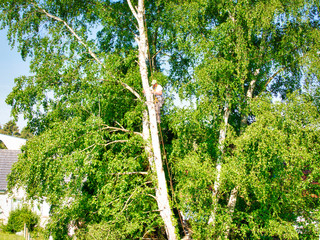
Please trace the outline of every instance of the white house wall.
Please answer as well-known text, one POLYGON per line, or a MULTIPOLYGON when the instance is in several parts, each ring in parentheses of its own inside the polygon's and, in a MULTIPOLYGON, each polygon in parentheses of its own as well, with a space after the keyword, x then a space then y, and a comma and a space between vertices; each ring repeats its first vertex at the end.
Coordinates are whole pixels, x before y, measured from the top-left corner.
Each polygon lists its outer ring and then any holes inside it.
POLYGON ((14 191, 13 195, 9 195, 8 193, 1 193, 0 196, 0 221, 2 221, 2 223, 7 224, 8 219, 10 211, 12 211, 22 207, 23 204, 27 204, 28 206, 32 206, 32 211, 39 215, 40 217, 40 226, 44 228, 49 218, 50 205, 47 202, 43 201, 40 205, 38 201, 25 201, 25 191, 22 189, 17 190, 19 191, 14 191))

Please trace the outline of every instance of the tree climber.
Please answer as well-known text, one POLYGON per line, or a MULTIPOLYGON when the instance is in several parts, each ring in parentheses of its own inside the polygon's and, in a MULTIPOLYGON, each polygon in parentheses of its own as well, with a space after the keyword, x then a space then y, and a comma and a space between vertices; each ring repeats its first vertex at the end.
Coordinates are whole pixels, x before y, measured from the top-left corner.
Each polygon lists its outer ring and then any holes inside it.
POLYGON ((159 123, 161 122, 160 117, 160 110, 164 102, 164 99, 162 95, 162 90, 163 90, 162 86, 158 84, 156 80, 153 80, 152 83, 152 87, 151 91, 153 95, 154 93, 155 108, 156 112, 157 122, 159 123))

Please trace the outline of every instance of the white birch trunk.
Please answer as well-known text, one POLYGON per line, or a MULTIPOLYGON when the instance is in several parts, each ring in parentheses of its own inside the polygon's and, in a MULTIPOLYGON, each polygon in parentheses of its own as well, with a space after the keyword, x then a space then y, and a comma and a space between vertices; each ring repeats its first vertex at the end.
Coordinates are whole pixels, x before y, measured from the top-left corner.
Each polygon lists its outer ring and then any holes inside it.
MULTIPOLYGON (((145 92, 147 108, 148 110, 150 123, 149 127, 151 135, 151 142, 153 153, 153 159, 148 161, 153 162, 151 166, 156 173, 157 179, 156 194, 156 198, 160 214, 164 222, 166 233, 169 240, 177 240, 175 227, 173 223, 173 216, 169 201, 168 193, 164 171, 162 161, 159 137, 157 126, 155 106, 153 99, 153 95, 151 92, 148 80, 148 74, 146 61, 147 59, 147 42, 146 31, 144 23, 144 0, 138 0, 138 8, 134 8, 129 0, 127 0, 130 8, 138 23, 139 36, 136 36, 136 41, 138 45, 139 49, 139 57, 140 73, 142 81, 143 88, 145 92)), ((143 128, 144 132, 144 136, 148 136, 147 130, 145 124, 143 128)))
POLYGON ((155 171, 153 154, 152 151, 152 146, 150 142, 150 129, 148 117, 148 113, 147 110, 144 110, 143 113, 143 119, 142 123, 143 127, 142 135, 144 140, 146 144, 145 145, 145 152, 146 152, 150 167, 153 173, 155 171))
MULTIPOLYGON (((231 191, 228 205, 230 222, 231 224, 232 220, 232 219, 236 204, 238 192, 238 186, 237 186, 231 191)), ((253 79, 250 83, 249 87, 247 91, 247 101, 252 99, 255 86, 256 82, 256 79, 253 79)), ((225 233, 225 237, 226 239, 229 235, 230 231, 230 226, 231 225, 227 224, 227 228, 225 233)), ((256 76, 259 72, 261 70, 257 69, 254 74, 256 76)), ((245 124, 246 124, 247 118, 247 116, 244 117, 245 124)), ((241 131, 242 133, 242 130, 241 131)))
POLYGON ((235 209, 236 201, 237 201, 238 187, 235 187, 231 192, 230 197, 228 203, 229 217, 229 222, 226 227, 225 235, 225 239, 227 239, 229 235, 230 231, 230 225, 232 222, 233 214, 235 209))
POLYGON ((230 113, 230 110, 228 102, 226 102, 224 109, 223 124, 222 128, 220 130, 218 147, 220 151, 220 156, 218 157, 217 164, 216 168, 217 174, 212 195, 213 201, 213 211, 209 219, 208 224, 215 225, 215 218, 218 200, 218 192, 220 188, 220 183, 221 185, 220 179, 222 164, 224 149, 224 142, 226 138, 227 128, 228 121, 230 113))

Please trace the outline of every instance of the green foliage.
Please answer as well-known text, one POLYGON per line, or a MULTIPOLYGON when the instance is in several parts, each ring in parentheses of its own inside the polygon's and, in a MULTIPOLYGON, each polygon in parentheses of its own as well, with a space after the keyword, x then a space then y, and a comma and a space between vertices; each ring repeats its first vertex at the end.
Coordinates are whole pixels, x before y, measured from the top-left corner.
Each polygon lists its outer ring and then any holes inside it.
POLYGON ((35 226, 39 223, 40 217, 29 208, 29 207, 25 205, 20 208, 17 209, 10 212, 7 225, 5 225, 5 231, 11 232, 15 233, 16 232, 22 231, 24 228, 24 224, 26 224, 26 227, 32 232, 35 228, 35 226))
MULTIPOLYGON (((229 152, 226 162, 226 166, 224 175, 226 187, 239 186, 239 202, 234 217, 234 231, 236 236, 246 236, 258 239, 262 237, 277 237, 287 239, 298 239, 298 233, 294 230, 298 217, 304 217, 308 223, 319 221, 318 217, 311 213, 318 210, 320 189, 318 184, 320 180, 318 159, 320 151, 319 139, 319 122, 320 116, 314 105, 305 96, 294 94, 284 103, 278 103, 272 104, 270 98, 258 100, 252 103, 252 111, 255 117, 256 121, 247 128, 244 134, 233 142, 235 150, 229 152)), ((316 230, 304 234, 305 229, 300 231, 302 236, 310 236, 316 234, 316 230)))
MULTIPOLYGON (((148 70, 150 79, 155 79, 190 103, 190 108, 165 108, 164 122, 167 129, 163 132, 169 159, 169 167, 173 172, 173 203, 187 218, 195 239, 215 239, 224 236, 228 224, 231 229, 231 238, 268 239, 276 238, 285 239, 312 237, 316 232, 311 223, 320 219, 317 214, 319 190, 318 186, 319 170, 316 161, 319 157, 319 48, 319 1, 309 0, 236 1, 216 0, 172 1, 146 1, 145 12, 149 52, 148 70), (212 192, 217 174, 216 165, 218 158, 223 162, 215 228, 206 223, 213 210, 212 192), (223 118, 226 108, 230 110, 227 128, 227 139, 223 142, 224 152, 219 144, 220 131, 224 128, 223 118), (231 215, 227 205, 231 189, 239 188, 235 212, 231 215), (270 98, 265 97, 266 91, 282 98, 285 103, 272 103, 270 98), (300 233, 294 229, 300 215, 307 220, 300 233), (287 97, 298 89, 301 95, 287 97), (302 95, 303 90, 311 95, 302 95)), ((136 98, 124 85, 130 86, 143 96, 134 36, 138 33, 133 16, 126 1, 18 1, 0 1, 1 28, 7 27, 10 45, 17 45, 23 58, 31 57, 31 75, 15 79, 15 86, 6 101, 11 105, 13 115, 24 114, 30 128, 22 131, 27 139, 28 131, 38 135, 29 140, 9 177, 9 188, 24 186, 30 199, 46 197, 51 205, 51 219, 47 229, 55 239, 68 239, 68 225, 75 225, 79 239, 101 238, 118 239, 133 239, 164 234, 154 197, 155 176, 151 174, 140 133, 144 103, 136 98), (82 42, 78 41, 66 25, 73 29, 82 42), (148 171, 147 175, 127 173, 148 171), (94 53, 100 63, 95 60, 89 52, 94 53), (55 15, 56 19, 45 14, 55 15)))
POLYGON ((38 198, 45 195, 51 206, 51 215, 50 222, 47 227, 54 238, 67 239, 68 225, 73 222, 85 235, 88 228, 90 233, 97 226, 103 224, 115 232, 121 225, 127 231, 120 231, 124 239, 129 236, 142 235, 147 231, 153 231, 160 224, 156 210, 157 206, 152 196, 154 193, 152 176, 146 176, 137 174, 127 175, 126 172, 138 172, 148 170, 147 161, 144 155, 140 137, 132 137, 126 140, 129 135, 124 139, 123 134, 110 134, 100 118, 92 117, 85 122, 78 118, 74 118, 64 123, 54 123, 52 127, 42 134, 29 140, 20 157, 20 161, 15 164, 9 177, 9 187, 16 186, 26 186, 26 190, 30 198, 38 198), (108 143, 118 140, 125 140, 125 143, 114 143, 108 146, 108 143), (127 226, 126 222, 131 222, 131 227, 127 226))
POLYGON ((7 149, 7 148, 1 140, 0 143, 0 149, 7 149))
POLYGON ((0 133, 3 134, 7 134, 5 135, 20 137, 19 127, 17 126, 15 121, 11 120, 10 121, 6 123, 3 127, 3 128, 0 129, 0 133))
MULTIPOLYGON (((0 125, 0 133, 3 134, 22 138, 27 139, 31 138, 33 135, 29 127, 24 127, 20 134, 19 128, 16 124, 16 122, 12 120, 8 121, 3 127, 3 129, 0 125)), ((0 146, 0 148, 4 149, 6 148, 4 144, 1 141, 0 146)))
POLYGON ((33 137, 33 133, 31 131, 29 127, 24 127, 21 131, 20 137, 26 139, 31 139, 29 138, 33 137))

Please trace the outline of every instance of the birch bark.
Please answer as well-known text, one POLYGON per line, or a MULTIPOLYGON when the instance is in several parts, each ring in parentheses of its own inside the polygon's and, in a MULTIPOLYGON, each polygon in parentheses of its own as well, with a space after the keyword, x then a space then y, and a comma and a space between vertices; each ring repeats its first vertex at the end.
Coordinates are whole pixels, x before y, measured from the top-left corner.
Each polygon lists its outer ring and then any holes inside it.
MULTIPOLYGON (((153 171, 155 171, 158 180, 156 188, 156 198, 160 214, 164 222, 166 233, 169 240, 173 240, 177 239, 175 227, 173 221, 173 216, 169 201, 168 193, 164 171, 162 161, 160 145, 156 117, 155 105, 153 100, 153 96, 151 92, 148 80, 147 61, 148 56, 147 51, 147 43, 146 31, 144 21, 144 0, 138 0, 138 6, 135 10, 130 1, 131 0, 127 0, 129 6, 138 23, 139 36, 136 36, 136 41, 138 45, 139 51, 139 57, 140 73, 142 81, 142 85, 145 92, 147 109, 148 109, 149 125, 149 129, 147 129, 146 121, 143 124, 144 137, 148 137, 147 131, 151 130, 150 131, 151 135, 151 142, 153 153, 153 161, 150 156, 152 155, 150 148, 149 162, 153 163, 151 166, 153 171)), ((146 150, 149 151, 147 146, 146 150)), ((147 117, 146 115, 143 117, 147 117)))
MULTIPOLYGON (((229 200, 228 205, 229 214, 230 224, 227 224, 226 228, 225 237, 226 238, 228 238, 230 231, 230 225, 232 221, 233 213, 235 209, 237 199, 238 191, 239 186, 237 186, 231 191, 229 200)), ((253 79, 250 83, 249 87, 247 91, 247 101, 252 99, 253 95, 253 93, 256 83, 256 79, 253 79)), ((242 120, 241 133, 245 127, 242 125, 247 124, 247 116, 244 116, 242 120)), ((257 69, 255 73, 259 74, 259 69, 257 69)))
POLYGON ((226 101, 224 109, 223 124, 222 128, 220 129, 219 136, 219 140, 218 147, 220 151, 220 155, 217 161, 217 167, 216 165, 217 174, 212 195, 213 201, 213 211, 209 219, 208 224, 215 225, 215 221, 218 199, 218 194, 220 187, 220 179, 222 164, 224 149, 224 142, 226 138, 228 119, 229 121, 230 110, 228 101, 226 101))

